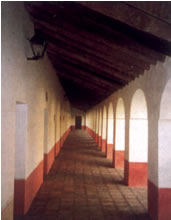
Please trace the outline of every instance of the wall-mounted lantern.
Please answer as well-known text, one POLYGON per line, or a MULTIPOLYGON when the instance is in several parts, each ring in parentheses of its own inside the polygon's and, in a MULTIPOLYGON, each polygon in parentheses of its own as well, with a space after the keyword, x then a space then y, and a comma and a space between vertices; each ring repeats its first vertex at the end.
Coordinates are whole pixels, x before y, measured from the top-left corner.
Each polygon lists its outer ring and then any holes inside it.
POLYGON ((27 60, 37 60, 41 59, 44 55, 46 48, 47 44, 42 35, 42 33, 39 29, 35 29, 35 35, 30 39, 29 40, 29 41, 33 55, 33 57, 28 57, 27 60))

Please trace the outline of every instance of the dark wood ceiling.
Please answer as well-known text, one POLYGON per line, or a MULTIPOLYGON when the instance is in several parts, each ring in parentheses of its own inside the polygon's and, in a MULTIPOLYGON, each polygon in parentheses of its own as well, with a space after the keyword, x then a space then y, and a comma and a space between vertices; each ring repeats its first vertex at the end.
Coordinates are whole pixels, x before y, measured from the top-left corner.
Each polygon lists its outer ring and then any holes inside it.
POLYGON ((114 92, 125 86, 145 71, 149 69, 151 64, 155 64, 158 61, 164 61, 166 55, 171 57, 171 4, 167 2, 160 3, 154 2, 150 2, 149 8, 145 3, 129 2, 26 2, 25 6, 32 18, 34 23, 35 29, 39 29, 43 34, 47 42, 47 54, 53 65, 69 100, 72 105, 77 108, 85 111, 102 101, 114 92))

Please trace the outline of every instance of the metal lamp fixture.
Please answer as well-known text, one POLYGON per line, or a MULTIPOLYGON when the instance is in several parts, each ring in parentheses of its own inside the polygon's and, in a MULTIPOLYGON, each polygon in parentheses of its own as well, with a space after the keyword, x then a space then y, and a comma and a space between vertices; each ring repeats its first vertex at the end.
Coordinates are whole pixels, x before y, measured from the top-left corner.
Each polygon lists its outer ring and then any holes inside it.
POLYGON ((30 39, 29 40, 30 45, 32 50, 33 55, 32 57, 28 57, 27 60, 37 60, 41 59, 44 55, 46 48, 47 44, 42 35, 42 32, 40 30, 36 29, 35 31, 35 35, 30 39))

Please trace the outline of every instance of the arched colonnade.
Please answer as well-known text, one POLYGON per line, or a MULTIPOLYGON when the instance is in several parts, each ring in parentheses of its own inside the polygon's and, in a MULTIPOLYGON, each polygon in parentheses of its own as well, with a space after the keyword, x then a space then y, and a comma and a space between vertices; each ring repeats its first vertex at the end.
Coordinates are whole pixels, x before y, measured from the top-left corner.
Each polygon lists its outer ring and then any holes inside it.
POLYGON ((148 212, 153 220, 167 220, 171 213, 171 143, 171 134, 170 136, 171 127, 171 63, 170 59, 166 59, 165 63, 159 63, 155 66, 151 66, 149 71, 145 71, 144 75, 135 80, 126 87, 115 93, 110 97, 90 111, 86 114, 96 123, 96 129, 90 128, 96 135, 96 142, 106 158, 110 160, 114 168, 122 168, 124 176, 123 183, 129 186, 136 186, 134 187, 144 186, 148 186, 148 212))

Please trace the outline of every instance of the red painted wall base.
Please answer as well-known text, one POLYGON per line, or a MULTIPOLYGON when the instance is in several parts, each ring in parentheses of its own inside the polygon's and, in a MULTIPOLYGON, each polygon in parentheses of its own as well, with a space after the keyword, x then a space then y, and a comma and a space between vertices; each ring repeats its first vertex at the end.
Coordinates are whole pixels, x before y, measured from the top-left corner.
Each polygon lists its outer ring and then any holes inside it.
POLYGON ((113 151, 113 167, 116 168, 124 168, 124 151, 114 150, 113 151))
POLYGON ((55 156, 59 156, 58 155, 60 151, 60 142, 59 141, 56 143, 55 156))
POLYGON ((54 146, 49 152, 49 153, 44 154, 44 173, 45 175, 48 174, 49 171, 54 161, 56 154, 55 156, 56 150, 56 146, 54 146))
POLYGON ((113 144, 107 144, 107 150, 106 155, 107 159, 112 159, 113 157, 113 144))
POLYGON ((71 127, 71 130, 75 129, 75 126, 73 124, 71 127))
POLYGON ((106 154, 106 149, 107 145, 106 147, 107 142, 106 144, 106 139, 102 139, 102 147, 101 148, 102 152, 105 152, 106 154))
POLYGON ((55 145, 50 151, 49 153, 45 154, 44 155, 44 160, 40 162, 40 163, 32 172, 27 179, 16 179, 14 185, 14 215, 19 216, 25 215, 27 212, 30 206, 40 187, 43 182, 43 174, 48 174, 49 171, 54 161, 60 150, 60 144, 64 145, 63 144, 68 135, 70 131, 70 127, 64 134, 62 138, 55 145))
POLYGON ((148 210, 149 214, 152 219, 153 220, 170 220, 171 216, 171 188, 159 188, 152 183, 153 182, 148 181, 148 210))
POLYGON ((98 141, 99 137, 98 134, 96 134, 96 142, 98 145, 98 141))
POLYGON ((131 186, 147 186, 148 168, 148 164, 144 162, 139 162, 141 163, 135 162, 129 162, 126 160, 125 159, 124 174, 124 181, 126 185, 131 186))
POLYGON ((102 139, 100 135, 98 138, 98 145, 101 149, 102 142, 102 139))
POLYGON ((90 137, 91 135, 93 139, 96 140, 96 136, 95 132, 86 126, 85 126, 87 131, 90 135, 90 137))
POLYGON ((28 210, 30 206, 40 187, 43 182, 43 160, 33 171, 29 176, 27 179, 16 179, 14 185, 14 215, 25 215, 28 210))

